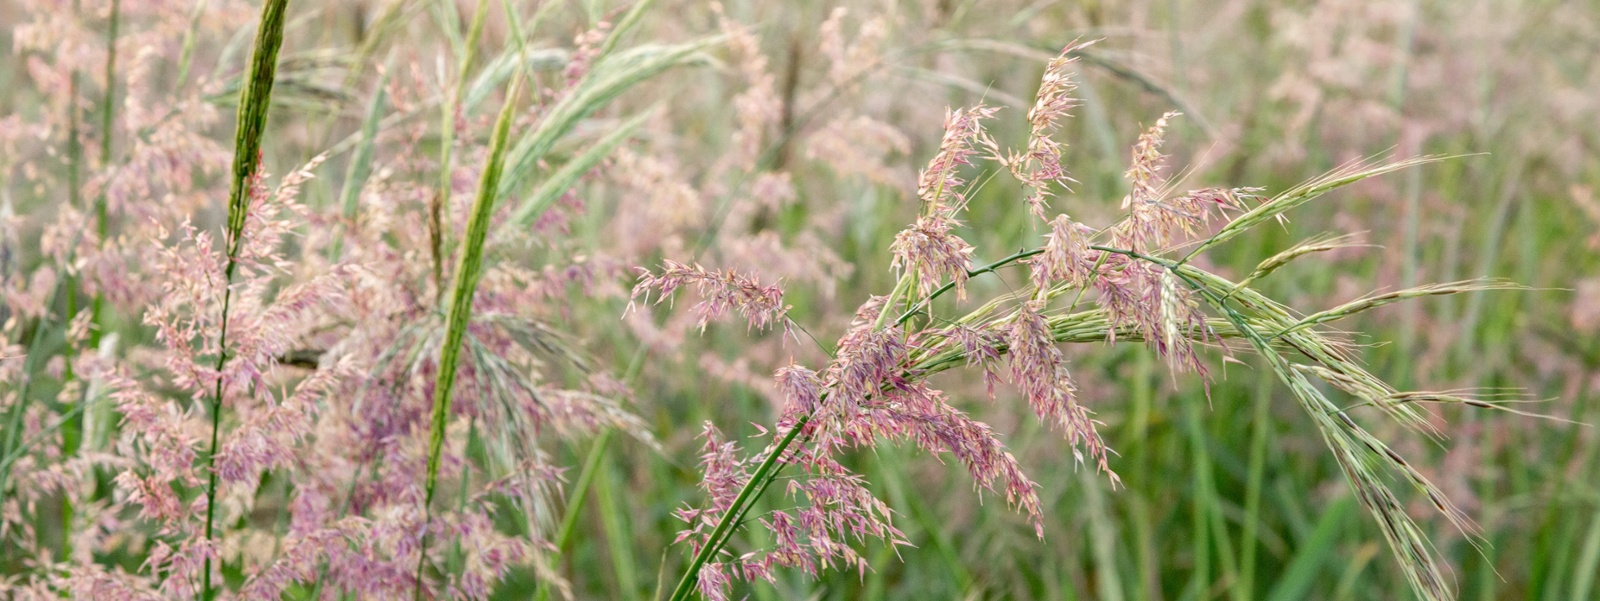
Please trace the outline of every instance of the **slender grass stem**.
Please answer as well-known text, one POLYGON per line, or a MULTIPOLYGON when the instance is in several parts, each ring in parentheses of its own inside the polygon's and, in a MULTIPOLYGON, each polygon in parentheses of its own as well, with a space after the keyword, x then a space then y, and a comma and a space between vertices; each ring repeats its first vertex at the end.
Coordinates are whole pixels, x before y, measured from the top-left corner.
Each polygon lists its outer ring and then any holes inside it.
MULTIPOLYGON (((10 409, 4 431, 4 437, 0 437, 0 450, 4 450, 7 457, 23 448, 22 433, 27 404, 39 367, 48 358, 44 348, 45 333, 52 322, 51 311, 46 311, 35 323, 32 330, 27 336, 22 372, 25 376, 17 389, 17 401, 10 409)), ((51 289, 43 306, 52 308, 67 293, 72 282, 69 278, 64 278, 51 289)), ((76 255, 75 251, 89 226, 86 220, 74 233, 63 264, 71 264, 76 255)), ((0 491, 4 491, 9 474, 9 461, 0 464, 0 491)))
MULTIPOLYGON (((115 78, 117 59, 117 44, 119 36, 120 8, 121 0, 112 0, 108 21, 106 59, 104 74, 104 89, 101 107, 101 138, 100 159, 102 166, 110 164, 114 137, 113 127, 115 116, 115 78)), ((108 232, 107 203, 106 195, 103 190, 96 201, 96 229, 103 241, 108 232)))
POLYGON ((422 599, 423 569, 426 563, 429 537, 426 528, 431 526, 432 506, 456 377, 463 343, 470 317, 472 302, 482 270, 483 250, 489 229, 506 152, 507 141, 522 81, 522 74, 518 70, 509 87, 492 135, 489 156, 479 183, 479 189, 469 219, 447 312, 445 336, 441 347, 434 395, 424 498, 425 528, 416 564, 414 598, 422 599))
MULTIPOLYGON (((215 465, 223 405, 224 381, 222 372, 228 358, 227 340, 232 291, 232 280, 237 268, 253 183, 257 175, 260 161, 260 145, 269 111, 271 93, 276 74, 277 56, 282 43, 287 0, 266 0, 263 4, 248 82, 241 90, 230 193, 227 229, 227 261, 224 272, 224 290, 215 368, 217 375, 210 406, 212 420, 209 446, 205 461, 208 474, 206 497, 205 542, 209 546, 214 539, 215 505, 218 483, 215 465)), ((207 601, 216 598, 212 583, 212 551, 207 548, 203 564, 201 598, 207 601)))
POLYGON ((1272 375, 1270 370, 1261 370, 1254 399, 1251 425, 1252 432, 1249 450, 1245 502, 1244 500, 1245 519, 1241 536, 1240 589, 1245 598, 1253 598, 1254 593, 1258 530, 1261 520, 1260 510, 1262 490, 1264 486, 1267 443, 1271 429, 1269 408, 1272 396, 1272 375))
MULTIPOLYGON (((566 548, 576 527, 577 519, 588 492, 598 472, 603 459, 616 431, 609 428, 600 433, 592 445, 572 492, 565 505, 567 509, 555 540, 556 552, 560 553, 566 548)), ((544 601, 549 598, 551 587, 549 582, 541 582, 536 598, 539 601, 544 601)))
MULTIPOLYGON (((107 34, 106 63, 104 73, 104 89, 101 106, 101 126, 100 163, 102 168, 108 168, 112 161, 115 114, 115 74, 120 24, 120 10, 121 0, 113 0, 110 9, 107 34)), ((91 301, 91 322, 93 326, 89 332, 88 345, 90 349, 97 348, 104 331, 104 300, 102 294, 96 293, 91 301)), ((103 245, 109 234, 108 204, 107 193, 103 184, 95 203, 95 230, 99 239, 99 244, 103 245)))
MULTIPOLYGON (((68 88, 67 109, 68 118, 67 151, 68 206, 74 209, 81 209, 81 177, 83 158, 83 146, 81 138, 81 124, 80 111, 78 106, 82 75, 79 69, 75 68, 71 72, 68 88)), ((64 270, 65 292, 65 320, 71 320, 77 311, 78 298, 77 279, 69 268, 64 270)), ((75 379, 70 360, 65 365, 63 377, 66 382, 75 379)), ((72 16, 77 17, 80 12, 80 1, 74 0, 72 7, 72 16)), ((76 348, 68 351, 75 352, 76 348)))
POLYGON ((452 156, 457 113, 460 107, 460 101, 467 82, 466 72, 470 67, 475 58, 477 41, 481 34, 488 9, 488 0, 478 0, 458 68, 456 85, 441 104, 440 158, 439 163, 440 174, 435 196, 431 201, 430 240, 433 263, 433 272, 436 294, 436 302, 441 300, 444 291, 443 268, 446 225, 443 218, 448 212, 453 183, 452 156))
MULTIPOLYGON (((1010 264, 1042 253, 1044 249, 1033 249, 1031 250, 1020 250, 1013 254, 981 267, 967 272, 967 277, 970 278, 993 272, 1010 264)), ((955 282, 948 282, 930 293, 928 297, 921 300, 899 317, 895 323, 899 325, 903 324, 938 297, 954 288, 955 282)))
POLYGON ((671 594, 670 601, 682 601, 689 598, 698 579, 698 572, 723 545, 731 534, 732 528, 748 509, 745 505, 754 501, 770 482, 786 450, 803 431, 811 416, 805 415, 800 417, 786 435, 775 445, 738 493, 727 511, 709 536, 706 543, 693 558, 671 594))

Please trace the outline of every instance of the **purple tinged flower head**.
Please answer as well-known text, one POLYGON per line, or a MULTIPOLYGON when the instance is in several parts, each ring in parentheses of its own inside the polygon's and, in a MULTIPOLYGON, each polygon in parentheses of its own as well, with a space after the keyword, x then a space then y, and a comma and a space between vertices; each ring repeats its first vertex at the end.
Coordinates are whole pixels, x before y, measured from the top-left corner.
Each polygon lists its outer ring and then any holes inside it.
POLYGON ((815 372, 805 367, 791 363, 787 366, 779 369, 774 375, 779 391, 787 402, 784 412, 785 418, 811 414, 817 409, 821 401, 822 380, 815 372))
POLYGON ((965 205, 965 198, 960 189, 965 183, 959 172, 960 167, 972 164, 971 158, 981 151, 991 158, 999 158, 998 146, 985 130, 982 121, 994 116, 998 109, 981 105, 947 111, 943 135, 938 152, 919 175, 917 194, 924 204, 926 214, 952 213, 965 205))
POLYGON ((1048 64, 1036 96, 1036 101, 1029 111, 1030 134, 1026 150, 1021 153, 1011 153, 1004 161, 1014 175, 1029 189, 1027 203, 1031 212, 1040 219, 1045 221, 1049 197, 1053 196, 1052 183, 1066 189, 1073 181, 1062 163, 1062 152, 1066 145, 1053 139, 1062 119, 1071 116, 1070 111, 1081 103, 1071 94, 1077 89, 1070 70, 1077 59, 1076 53, 1093 42, 1082 43, 1075 41, 1064 48, 1061 53, 1048 64))
POLYGON ((1013 380, 1027 398, 1039 418, 1045 422, 1062 428, 1080 463, 1085 460, 1085 453, 1096 462, 1098 468, 1115 482, 1119 479, 1109 468, 1108 457, 1110 450, 1099 435, 1089 411, 1076 400, 1076 389, 1067 370, 1065 356, 1055 345, 1047 321, 1041 313, 1044 303, 1036 300, 1024 302, 1012 319, 1009 335, 1013 380))
POLYGON ((906 369, 907 346, 899 327, 874 329, 870 323, 864 323, 853 328, 840 340, 836 360, 827 373, 831 401, 822 409, 845 423, 853 421, 856 415, 873 397, 906 386, 902 371, 906 369))
POLYGON ((1047 236, 1042 253, 1028 260, 1031 270, 1032 281, 1043 290, 1056 282, 1075 286, 1084 285, 1090 278, 1097 256, 1090 246, 1090 240, 1093 230, 1084 224, 1073 221, 1067 214, 1060 214, 1051 222, 1051 231, 1047 236))
POLYGON ((988 397, 993 401, 996 383, 1002 379, 998 370, 1001 360, 1000 345, 1004 343, 1003 337, 994 331, 965 324, 957 324, 939 332, 955 344, 959 345, 967 367, 980 367, 983 371, 988 397))
POLYGON ((745 318, 751 328, 765 329, 778 322, 784 321, 789 306, 783 303, 783 291, 777 284, 762 286, 756 279, 733 270, 708 270, 697 264, 692 266, 665 259, 659 274, 641 268, 642 274, 632 293, 634 300, 644 296, 646 302, 652 289, 659 294, 657 303, 664 301, 680 288, 693 285, 702 299, 691 310, 698 318, 697 325, 703 331, 711 321, 720 319, 733 310, 745 318))
POLYGON ((1142 134, 1133 148, 1129 169, 1124 174, 1130 185, 1130 193, 1123 199, 1122 206, 1129 216, 1114 232, 1113 244, 1118 247, 1141 252, 1159 250, 1167 241, 1166 231, 1171 217, 1163 210, 1161 202, 1166 188, 1166 180, 1162 172, 1165 156, 1160 151, 1169 121, 1181 113, 1167 112, 1142 134))
POLYGON ((958 298, 965 299, 965 283, 973 247, 952 231, 960 222, 944 213, 920 216, 915 223, 898 234, 891 248, 893 254, 892 267, 911 273, 918 296, 925 297, 947 280, 954 283, 958 298))

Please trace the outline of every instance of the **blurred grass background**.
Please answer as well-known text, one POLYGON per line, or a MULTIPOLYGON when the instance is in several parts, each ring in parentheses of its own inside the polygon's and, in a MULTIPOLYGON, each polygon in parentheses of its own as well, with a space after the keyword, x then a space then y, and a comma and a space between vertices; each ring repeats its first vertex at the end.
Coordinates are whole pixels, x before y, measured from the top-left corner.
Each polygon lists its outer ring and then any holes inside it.
MULTIPOLYGON (((1600 300, 1579 293, 1600 291, 1600 205, 1593 192, 1600 175, 1600 2, 1545 0, 998 2, 790 2, 725 1, 726 16, 753 28, 791 113, 760 159, 766 169, 790 172, 800 198, 758 225, 788 238, 813 230, 854 269, 828 290, 791 285, 792 316, 823 342, 837 338, 852 306, 893 287, 887 244, 917 210, 907 183, 937 145, 943 108, 982 102, 1005 107, 994 133, 1005 147, 1025 141, 1025 114, 1046 59, 1074 39, 1100 39, 1080 62, 1082 106, 1062 134, 1077 187, 1054 205, 1089 223, 1103 224, 1121 202, 1128 149, 1143 125, 1170 109, 1186 112, 1168 135, 1175 170, 1190 165, 1186 185, 1251 185, 1277 191, 1355 159, 1372 155, 1471 154, 1369 182, 1303 208, 1283 228, 1252 233, 1210 255, 1210 268, 1235 277, 1297 240, 1323 232, 1363 231, 1368 248, 1295 263, 1258 285, 1296 307, 1326 308, 1375 289, 1492 275, 1536 288, 1423 301, 1375 311, 1344 327, 1363 334, 1367 364, 1402 389, 1516 388, 1544 402, 1529 408, 1560 420, 1438 410, 1449 438, 1437 442, 1385 431, 1485 529, 1480 550, 1420 504, 1416 509, 1455 572, 1463 599, 1600 600, 1600 446, 1590 405, 1600 360, 1600 300), (802 135, 847 110, 872 115, 908 136, 909 151, 892 155, 884 182, 838 172, 804 153, 802 135), (816 32, 837 6, 849 6, 849 24, 884 19, 880 56, 852 90, 829 89, 816 32)), ((1391 556, 1303 415, 1249 358, 1223 365, 1207 399, 1198 381, 1172 378, 1146 349, 1105 346, 1070 349, 1084 397, 1101 421, 1125 489, 1077 468, 1064 441, 1035 425, 1009 390, 989 404, 977 382, 944 381, 962 407, 997 427, 1040 485, 1049 517, 1043 542, 997 498, 979 498, 960 469, 891 447, 852 458, 892 507, 915 549, 870 549, 871 573, 829 573, 816 582, 788 573, 748 591, 754 599, 1409 599, 1391 556)), ((713 327, 672 353, 647 352, 634 388, 638 406, 665 442, 666 455, 620 439, 602 456, 561 567, 579 598, 647 598, 661 580, 674 581, 687 552, 670 544, 679 526, 670 511, 701 502, 693 436, 708 419, 733 436, 751 435, 776 414, 760 387, 705 375, 706 364, 737 365, 759 377, 788 360, 819 362, 809 340, 779 348, 770 336, 756 344, 742 326, 713 327)), ((400 20, 379 27, 392 2, 294 4, 268 162, 298 162, 360 128, 381 58, 444 45, 426 0, 401 0, 400 20)), ((658 105, 664 116, 646 127, 698 187, 717 189, 703 166, 730 151, 732 66, 711 63, 669 73, 622 97, 619 115, 658 105)), ((999 177, 973 197, 968 237, 981 264, 1039 240, 1014 184, 999 177)), ((588 207, 573 219, 567 243, 501 259, 543 263, 616 245, 610 225, 632 198, 604 180, 579 185, 588 207)), ((567 325, 623 373, 641 345, 618 316, 626 303, 571 294, 567 325)), ((664 0, 648 13, 635 42, 679 41, 718 30, 715 14, 702 3, 664 0)), ((611 1, 553 2, 535 37, 554 47, 623 7, 611 1)), ((20 59, 0 65, 3 113, 27 116, 32 111, 20 59)), ((345 165, 336 157, 309 190, 335 203, 345 165)), ((494 57, 507 46, 505 27, 491 19, 481 55, 494 57)), ((536 590, 531 575, 504 583, 496 598, 526 599, 536 590)), ((575 469, 591 457, 587 442, 564 449, 559 462, 575 469)), ((978 298, 1009 285, 992 276, 971 284, 978 298)), ((764 544, 759 529, 741 535, 740 549, 764 544)), ((702 236, 749 235, 703 228, 702 236)), ((0 6, 0 24, 17 18, 0 6)))

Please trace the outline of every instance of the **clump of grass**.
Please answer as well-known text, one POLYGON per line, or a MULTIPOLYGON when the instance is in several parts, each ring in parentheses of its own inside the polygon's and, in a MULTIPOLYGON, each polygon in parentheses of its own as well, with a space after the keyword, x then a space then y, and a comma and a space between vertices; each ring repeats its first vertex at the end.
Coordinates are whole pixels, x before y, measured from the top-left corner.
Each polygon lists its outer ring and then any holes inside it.
MULTIPOLYGON (((1034 139, 1026 152, 1003 155, 981 125, 994 111, 981 107, 950 112, 938 154, 923 171, 918 191, 923 211, 892 246, 900 279, 887 296, 874 297, 861 307, 825 370, 792 366, 778 371, 777 384, 788 400, 767 448, 747 459, 708 424, 703 486, 710 498, 706 507, 679 511, 693 555, 668 599, 681 601, 698 592, 722 600, 732 580, 773 580, 775 568, 795 568, 810 574, 835 565, 867 570, 867 561, 843 541, 877 537, 892 547, 906 544, 886 508, 833 454, 905 439, 933 454, 951 454, 982 487, 1003 493, 1009 505, 1025 513, 1043 537, 1036 483, 1027 478, 992 428, 956 409, 928 381, 936 373, 963 367, 978 370, 992 387, 1008 373, 1043 424, 1063 431, 1079 463, 1092 465, 1117 485, 1111 453, 1057 346, 1062 343, 1143 342, 1174 370, 1209 374, 1197 351, 1233 352, 1228 340, 1243 340, 1297 400, 1386 539, 1413 591, 1428 601, 1452 600, 1453 592, 1424 532, 1404 509, 1391 483, 1410 485, 1465 534, 1477 529, 1419 470, 1328 398, 1311 378, 1333 385, 1406 427, 1424 424, 1416 403, 1431 400, 1495 409, 1494 403, 1442 393, 1397 391, 1356 363, 1340 335, 1318 327, 1393 302, 1431 295, 1517 288, 1501 282, 1479 281, 1426 286, 1372 296, 1303 317, 1250 286, 1290 261, 1341 245, 1342 238, 1314 238, 1270 257, 1239 283, 1193 266, 1194 257, 1342 186, 1438 160, 1434 157, 1352 164, 1248 207, 1254 190, 1210 188, 1179 193, 1163 174, 1162 135, 1173 112, 1159 119, 1134 146, 1122 219, 1096 229, 1061 214, 1047 220, 1048 198, 1071 181, 1061 167, 1060 143, 1034 139), (1050 231, 1045 244, 974 269, 969 262, 974 249, 956 234, 968 189, 959 169, 982 156, 1011 167, 1029 190, 1025 203, 1050 231), (1026 265, 1032 286, 985 301, 963 316, 936 316, 937 299, 980 275, 1026 265), (779 478, 787 478, 797 507, 752 517, 751 511, 779 478), (775 548, 737 553, 728 548, 736 531, 756 521, 768 531, 775 548), (1228 219, 1210 235, 1200 235, 1218 214, 1228 219), (1176 260, 1166 256, 1186 246, 1193 248, 1176 260), (1081 307, 1088 294, 1095 306, 1081 307)), ((756 330, 789 320, 781 291, 745 275, 668 262, 660 272, 645 272, 634 295, 666 297, 691 284, 705 300, 692 309, 701 323, 737 312, 756 330)), ((1050 136, 1070 108, 1070 49, 1050 65, 1030 119, 1034 138, 1050 136)))
MULTIPOLYGON (((524 75, 521 69, 515 70, 507 99, 497 119, 490 143, 490 151, 470 213, 446 307, 445 327, 435 384, 424 487, 425 522, 429 524, 445 434, 451 414, 452 393, 479 277, 483 271, 484 244, 495 225, 494 213, 498 200, 523 190, 543 157, 582 120, 605 106, 627 89, 683 61, 709 45, 715 39, 659 48, 644 48, 612 53, 618 40, 634 26, 650 2, 635 3, 617 28, 607 36, 592 67, 544 112, 538 124, 512 144, 510 131, 516 108, 516 92, 524 75)), ((549 174, 512 213, 512 219, 499 227, 530 225, 577 182, 578 178, 594 167, 641 125, 648 113, 629 120, 549 174)), ((439 210, 448 184, 447 174, 430 207, 435 260, 446 252, 440 247, 439 232, 443 231, 439 210)), ((426 537, 417 561, 415 596, 422 596, 424 566, 428 558, 426 537)), ((525 56, 515 15, 507 5, 507 17, 518 32, 516 55, 525 56)), ((471 29, 480 31, 484 7, 481 1, 471 29)))
POLYGON ((690 434, 703 431, 704 501, 686 509, 688 554, 661 567, 682 596, 718 596, 743 579, 757 598, 834 594, 867 599, 981 596, 1332 598, 1447 595, 1459 571, 1461 594, 1589 599, 1600 555, 1600 525, 1590 526, 1595 440, 1584 427, 1543 430, 1503 387, 1532 382, 1583 423, 1598 360, 1589 297, 1596 236, 1562 199, 1595 217, 1592 189, 1567 180, 1593 165, 1582 130, 1585 57, 1562 46, 1594 30, 1593 8, 1504 6, 1372 13, 1349 1, 1258 11, 1273 27, 1231 24, 1189 38, 1183 15, 1169 14, 1172 39, 1212 59, 1184 64, 1185 82, 1161 82, 1161 63, 1116 58, 1151 41, 1137 27, 1102 51, 1080 47, 1058 57, 1030 34, 1148 18, 1138 7, 1084 11, 1034 4, 921 12, 754 2, 724 10, 680 3, 632 48, 620 42, 650 3, 502 3, 393 0, 290 13, 286 33, 316 46, 282 50, 272 91, 271 154, 311 156, 328 142, 349 160, 295 201, 318 160, 266 195, 264 163, 250 180, 246 225, 233 237, 188 226, 230 193, 227 123, 252 74, 236 72, 256 30, 216 2, 22 2, 0 128, 0 380, 0 595, 50 598, 641 597, 638 548, 665 548, 675 529, 661 507, 695 494, 679 462, 690 434), (512 76, 523 78, 513 122, 446 409, 435 387, 471 198, 448 199, 448 183, 481 178, 496 116, 512 76), (1160 135, 1144 135, 1129 166, 1114 136, 1146 100, 1183 110, 1209 139, 1227 131, 1222 168, 1194 169, 1285 193, 1226 188, 1182 193, 1162 175, 1160 135), (671 77, 612 116, 590 110, 657 69, 694 60, 713 39, 682 40, 713 20, 731 52, 710 81, 671 77), (1006 107, 965 111, 950 141, 971 146, 915 177, 902 160, 929 144, 928 99, 949 93, 1006 107), (652 295, 674 288, 707 301, 662 320, 613 319, 635 264, 662 265, 645 280, 652 295), (936 453, 1020 511, 1009 520, 919 468, 911 478, 888 441, 936 453), (1394 144, 1406 153, 1493 150, 1496 161, 1457 161, 1372 180, 1392 163, 1364 159, 1302 186, 1296 177, 1394 144), (1286 240, 1286 217, 1362 230, 1392 250, 1355 256, 1345 235, 1286 240), (1045 426, 998 434, 1012 403, 965 403, 1011 380, 1045 426), (834 348, 812 351, 807 327, 846 328, 841 300, 878 291, 834 348), (1019 466, 1058 461, 1070 447, 1088 469, 1035 484, 1019 466), (1035 107, 1010 92, 1017 59, 1046 68, 1035 107), (1457 293, 1514 287, 1487 275, 1510 274, 1548 288, 1501 302, 1457 293), (721 315, 784 331, 744 346, 712 321, 721 315), (1100 193, 1131 165, 1122 220, 1102 220, 1100 193), (782 408, 774 440, 750 455, 742 423, 767 423, 782 408), (970 127, 999 117, 1027 144, 993 144, 970 127), (1435 533, 1417 508, 1440 506, 1469 536, 1435 533), (1018 523, 1086 545, 1017 545, 1018 523), (921 202, 905 230, 880 224, 913 212, 883 201, 916 188, 921 202), (1062 139, 1091 134, 1072 154, 1080 195, 1067 188, 1062 139), (1375 282, 1381 293, 1322 304, 1353 282, 1375 282), (1392 303, 1437 295, 1436 310, 1395 315, 1392 303), (965 181, 975 170, 1015 174, 1019 186, 965 181), (1460 50, 1489 35, 1504 52, 1491 60, 1460 50), (1074 55, 1106 78, 1081 82, 1065 69, 1074 55), (1161 360, 1178 372, 1172 397, 1156 391, 1161 360), (1239 109, 1237 90, 1265 90, 1273 100, 1239 109), (1336 471, 1354 492, 1323 494, 1336 471), (1483 84, 1479 94, 1459 94, 1463 74, 1483 84), (1447 391, 1413 391, 1414 381, 1447 382, 1447 391), (1464 515, 1492 515, 1480 537, 1464 515), (969 36, 1018 30, 1004 43, 969 36), (1415 285, 1425 271, 1453 284, 1415 285), (1248 466, 1233 452, 1248 437, 1248 466))

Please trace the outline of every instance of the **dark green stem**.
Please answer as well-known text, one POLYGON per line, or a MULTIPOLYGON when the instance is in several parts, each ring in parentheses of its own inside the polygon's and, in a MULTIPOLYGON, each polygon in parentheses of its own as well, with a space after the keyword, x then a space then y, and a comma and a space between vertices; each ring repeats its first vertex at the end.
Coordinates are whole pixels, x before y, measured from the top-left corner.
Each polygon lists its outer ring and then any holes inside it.
POLYGON ((447 314, 445 335, 440 352, 434 395, 424 499, 425 525, 415 572, 414 599, 422 599, 423 571, 426 560, 429 539, 425 528, 431 525, 432 507, 445 432, 448 421, 461 350, 469 321, 472 302, 482 268, 483 250, 489 229, 505 156, 507 141, 522 77, 519 70, 508 90, 505 103, 499 114, 491 140, 490 153, 479 183, 479 188, 467 226, 447 314))
MULTIPOLYGON (((116 49, 119 34, 120 6, 121 0, 112 0, 109 18, 105 74, 105 87, 102 104, 101 125, 101 148, 100 161, 102 168, 110 166, 113 138, 116 49)), ((97 349, 104 331, 103 320, 103 294, 96 293, 91 300, 91 327, 88 333, 88 348, 97 349)), ((102 185, 95 204, 96 232, 99 238, 99 246, 103 247, 109 234, 107 199, 107 182, 102 185)), ((90 401, 86 397, 83 402, 90 401)))
MULTIPOLYGON (((78 99, 82 76, 79 70, 74 67, 69 82, 67 104, 68 119, 67 150, 68 204, 74 209, 81 209, 81 176, 83 157, 78 99)), ((68 264, 63 266, 66 296, 64 321, 70 322, 77 311, 78 299, 77 280, 68 264)), ((64 383, 74 380, 72 361, 66 361, 63 375, 64 383)), ((74 18, 78 15, 80 6, 79 0, 74 0, 72 9, 74 18)), ((75 346, 69 340, 68 347, 69 356, 76 352, 75 346)))
MULTIPOLYGON (((287 0, 266 0, 263 6, 247 85, 242 88, 238 109, 238 124, 229 201, 229 216, 227 226, 227 261, 224 273, 224 294, 215 367, 216 381, 210 405, 212 424, 209 447, 205 461, 208 474, 205 537, 207 544, 214 540, 215 507, 218 478, 215 468, 215 459, 219 438, 224 390, 222 372, 228 358, 227 339, 233 277, 237 269, 252 185, 259 167, 260 143, 266 124, 279 51, 282 41, 287 0)), ((208 552, 203 563, 201 599, 209 601, 215 598, 212 582, 212 554, 208 552)))
MULTIPOLYGON (((568 544, 575 529, 579 513, 608 448, 615 431, 608 428, 599 434, 591 448, 572 491, 565 505, 566 511, 555 541, 557 554, 562 553, 568 544)), ((551 586, 546 582, 541 582, 536 598, 537 601, 549 600, 551 586)))
MULTIPOLYGON (((105 86, 102 104, 101 123, 101 152, 100 159, 102 166, 110 165, 113 142, 113 128, 115 113, 115 73, 119 32, 120 10, 121 0, 112 0, 109 17, 105 72, 105 86)), ((97 232, 103 241, 108 232, 107 205, 106 191, 102 190, 96 202, 97 232)), ((96 304, 98 308, 99 302, 97 294, 96 304)))
MULTIPOLYGON (((1031 250, 1021 250, 1011 255, 974 270, 967 271, 967 277, 970 278, 993 272, 1011 263, 1043 253, 1043 249, 1033 249, 1031 250)), ((899 325, 903 324, 935 299, 954 288, 955 282, 949 282, 936 289, 927 297, 923 299, 900 316, 895 323, 899 325)))
POLYGON ((731 535, 733 526, 747 512, 746 503, 752 504, 759 496, 758 490, 763 491, 779 465, 781 457, 809 422, 811 415, 805 415, 800 418, 788 432, 769 453, 735 498, 727 511, 709 536, 706 543, 694 557, 675 588, 669 601, 682 601, 688 599, 695 587, 699 571, 722 546, 731 535))

